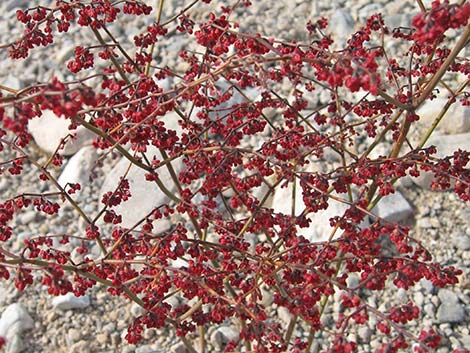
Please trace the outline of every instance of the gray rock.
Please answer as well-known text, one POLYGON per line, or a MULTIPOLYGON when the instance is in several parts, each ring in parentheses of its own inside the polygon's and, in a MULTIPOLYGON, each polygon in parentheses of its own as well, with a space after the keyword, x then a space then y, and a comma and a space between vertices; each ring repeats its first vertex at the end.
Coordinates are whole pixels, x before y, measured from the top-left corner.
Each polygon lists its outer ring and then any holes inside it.
MULTIPOLYGON (((452 104, 438 125, 438 130, 439 130, 446 134, 461 134, 466 132, 470 132, 470 106, 464 106, 457 101, 456 103, 452 104)), ((437 98, 423 104, 418 110, 417 112, 420 117, 419 124, 429 127, 440 112, 447 102, 447 99, 437 98)))
POLYGON ((450 290, 446 289, 440 289, 438 293, 439 298, 441 303, 438 308, 436 316, 438 321, 441 323, 458 323, 463 321, 465 317, 465 311, 463 305, 459 301, 457 294, 450 290))
POLYGON ((282 307, 278 307, 277 312, 279 319, 286 325, 288 325, 290 322, 293 316, 292 315, 287 308, 280 306, 282 307))
POLYGON ((225 347, 228 342, 233 341, 237 341, 239 338, 239 332, 232 327, 230 326, 220 326, 211 334, 210 339, 211 344, 218 349, 221 350, 225 347))
MULTIPOLYGON (((81 191, 83 190, 84 186, 90 183, 89 177, 97 157, 97 154, 95 150, 92 146, 85 146, 79 150, 76 154, 72 156, 65 166, 63 170, 58 179, 59 184, 63 187, 66 187, 67 184, 75 183, 79 183, 82 189, 75 193, 75 195, 81 195, 81 191)), ((66 188, 67 191, 70 188, 66 188)))
POLYGON ((355 22, 350 12, 342 9, 338 9, 331 15, 328 28, 332 31, 333 37, 337 42, 338 46, 344 46, 348 38, 350 37, 354 30, 355 22))
POLYGON ((452 237, 452 242, 456 248, 457 248, 463 251, 467 251, 470 250, 470 236, 468 235, 459 235, 455 237, 452 237))
MULTIPOLYGON (((437 152, 435 156, 441 158, 453 155, 453 153, 459 149, 468 151, 470 148, 470 133, 461 133, 463 134, 449 135, 432 135, 427 142, 425 146, 426 147, 433 145, 436 146, 437 152)), ((422 187, 429 189, 433 180, 434 176, 433 172, 426 172, 420 171, 421 173, 418 178, 412 178, 413 182, 422 187)))
POLYGON ((31 119, 28 124, 28 129, 37 144, 41 149, 50 154, 54 153, 57 148, 65 137, 71 134, 76 134, 76 138, 68 138, 65 147, 59 153, 63 155, 71 155, 75 153, 87 143, 93 139, 94 134, 89 131, 85 128, 81 126, 74 130, 69 130, 70 120, 57 117, 51 110, 45 110, 41 117, 31 119))
POLYGON ((77 297, 72 293, 66 293, 68 294, 58 296, 52 299, 52 306, 56 309, 62 310, 79 309, 88 307, 90 304, 90 299, 88 295, 85 295, 81 297, 77 297))
POLYGON ((424 304, 425 298, 422 292, 420 291, 416 291, 414 295, 414 301, 417 306, 420 307, 424 304))
MULTIPOLYGON (((122 221, 121 226, 128 228, 132 227, 146 216, 155 208, 170 201, 169 197, 164 194, 155 182, 146 181, 145 175, 146 171, 132 164, 126 177, 129 182, 131 196, 128 201, 124 202, 112 209, 118 214, 122 215, 122 221)), ((121 175, 122 177, 128 168, 130 163, 127 159, 123 157, 107 176, 101 188, 100 197, 100 201, 105 193, 109 191, 113 192, 119 184, 121 175)), ((166 167, 165 165, 157 171, 161 182, 164 184, 166 188, 172 192, 176 191, 176 187, 166 167)), ((163 159, 158 149, 151 146, 146 154, 151 161, 153 156, 159 160, 163 159)), ((181 159, 175 159, 172 163, 174 169, 177 174, 182 170, 182 163, 181 159)))
POLYGON ((142 315, 146 313, 146 310, 136 303, 132 303, 130 310, 131 313, 133 317, 137 317, 142 315))
POLYGON ((438 293, 438 296, 441 303, 446 303, 453 304, 457 303, 459 299, 458 298, 457 294, 452 291, 448 289, 440 289, 438 293))
POLYGON ((188 351, 184 343, 180 342, 173 345, 169 348, 169 351, 172 353, 187 353, 188 351))
MULTIPOLYGON (((330 198, 328 202, 329 204, 328 208, 315 213, 309 213, 306 218, 310 220, 308 227, 301 228, 297 226, 297 235, 303 236, 308 240, 312 242, 326 242, 329 238, 334 229, 330 225, 329 219, 336 216, 343 216, 345 211, 350 207, 346 203, 330 198)), ((277 187, 273 195, 272 207, 275 212, 287 215, 291 215, 292 205, 292 195, 293 183, 291 183, 285 188, 277 187)), ((298 181, 296 179, 295 208, 295 214, 298 216, 304 211, 306 207, 303 201, 302 190, 298 181)), ((332 239, 336 239, 341 235, 341 231, 336 231, 332 239)), ((368 226, 367 216, 360 226, 368 226)), ((344 195, 334 195, 342 199, 348 197, 344 195)))
POLYGON ((463 305, 459 303, 452 304, 444 302, 439 307, 437 311, 436 317, 439 323, 460 323, 464 321, 465 317, 465 311, 463 305))
POLYGON ((5 78, 2 78, 1 81, 3 86, 17 90, 19 90, 22 88, 23 84, 20 79, 17 76, 10 74, 5 78))
POLYGON ((6 341, 5 353, 20 353, 24 348, 21 335, 24 331, 34 328, 34 322, 24 307, 18 303, 13 303, 8 306, 2 314, 0 321, 0 337, 4 337, 6 341))
POLYGON ((29 329, 33 328, 34 323, 32 319, 26 310, 21 304, 17 303, 13 303, 8 306, 2 314, 0 321, 0 336, 7 337, 12 333, 17 334, 29 329))
POLYGON ((394 193, 386 196, 382 198, 376 206, 372 209, 372 213, 374 213, 379 217, 388 221, 393 222, 398 222, 405 219, 409 217, 413 214, 413 210, 411 206, 405 198, 400 192, 396 191, 394 193))
POLYGON ((366 343, 370 342, 370 339, 372 335, 372 330, 366 326, 362 326, 357 330, 357 334, 362 342, 366 343))

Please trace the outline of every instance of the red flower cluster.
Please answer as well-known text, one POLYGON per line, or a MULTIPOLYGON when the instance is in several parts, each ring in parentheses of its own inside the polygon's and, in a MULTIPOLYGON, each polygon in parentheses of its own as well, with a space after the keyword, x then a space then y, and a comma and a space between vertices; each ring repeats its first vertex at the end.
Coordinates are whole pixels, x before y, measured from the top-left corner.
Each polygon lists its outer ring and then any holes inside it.
MULTIPOLYGON (((56 78, 10 96, 0 96, 0 151, 7 150, 14 156, 0 163, 0 173, 21 174, 25 165, 37 168, 39 180, 56 188, 56 192, 17 195, 0 203, 0 278, 13 279, 20 290, 33 283, 32 268, 43 272, 42 282, 53 296, 70 292, 80 295, 99 282, 108 287, 108 292, 134 301, 146 311, 129 325, 126 339, 138 344, 145 329, 173 325, 178 336, 190 335, 199 327, 241 321, 240 337, 226 345, 226 351, 240 350, 240 344, 257 352, 309 351, 315 333, 321 330, 332 335, 328 352, 355 352, 359 344, 345 338, 352 325, 364 325, 373 317, 378 319, 377 329, 388 339, 377 352, 395 352, 408 347, 410 337, 418 343, 417 353, 437 348, 440 340, 434 330, 424 331, 418 338, 404 332, 403 325, 419 317, 419 309, 411 303, 382 312, 367 303, 362 292, 382 291, 390 286, 407 290, 425 277, 438 287, 457 283, 461 270, 432 262, 431 255, 406 227, 378 218, 370 210, 381 197, 393 193, 395 180, 429 171, 434 174, 434 189, 453 189, 462 200, 470 201, 470 151, 458 151, 445 158, 435 158, 436 149, 418 147, 400 154, 411 127, 419 118, 415 110, 428 99, 446 71, 469 75, 469 59, 446 60, 457 57, 470 35, 465 29, 457 45, 446 47, 444 31, 467 26, 470 5, 434 2, 431 9, 414 18, 415 31, 390 30, 380 15, 372 15, 339 52, 332 50, 333 39, 324 34, 327 20, 310 21, 305 28, 309 43, 288 42, 240 31, 230 18, 250 3, 237 1, 208 16, 208 20, 197 25, 188 8, 173 18, 180 33, 191 37, 204 50, 180 52, 184 73, 153 65, 153 44, 171 33, 168 23, 156 21, 133 38, 134 51, 128 53, 107 27, 121 15, 150 15, 152 8, 139 1, 58 1, 54 7, 39 7, 17 12, 17 19, 26 26, 22 37, 8 47, 12 58, 26 58, 33 47, 51 45, 55 32, 66 32, 73 26, 89 27, 96 38, 97 46, 77 46, 67 67, 78 80, 63 83, 56 78), (69 121, 72 132, 80 125, 97 135, 92 145, 107 152, 118 152, 136 168, 144 170, 146 187, 159 189, 167 197, 132 227, 124 228, 119 208, 132 198, 130 178, 123 174, 118 186, 102 195, 97 216, 86 215, 74 194, 84 186, 76 183, 61 187, 50 169, 63 163, 59 153, 42 166, 28 153, 28 122, 46 109, 69 121), (55 247, 51 237, 44 234, 27 240, 19 253, 8 248, 16 235, 12 223, 16 214, 29 207, 55 218, 63 201, 72 205, 86 224, 83 234, 62 234, 59 243, 65 247, 73 238, 78 252, 84 256, 81 264, 72 263, 70 251, 55 247), (266 302, 266 291, 271 292, 273 302, 310 327, 310 340, 292 336, 294 321, 286 329, 266 302), (328 233, 316 240, 312 216, 330 208, 333 202, 344 204, 344 211, 323 219, 328 233), (340 315, 332 325, 322 319, 330 297, 340 291, 340 315), (292 200, 289 212, 278 212, 269 200, 287 187, 292 200), (95 68, 94 49, 109 66, 84 80, 82 70, 95 68), (402 56, 390 57, 383 39, 397 40, 406 48, 402 56), (371 157, 372 150, 383 141, 391 141, 394 150, 387 156, 371 157), (171 218, 173 228, 163 232, 154 232, 154 221, 171 218), (164 91, 157 81, 174 75, 179 80, 170 91, 164 91), (178 132, 161 118, 172 115, 178 119, 178 132), (173 307, 165 300, 174 295, 180 295, 182 303, 173 307), (312 106, 312 93, 323 92, 322 101, 312 106), (355 142, 374 139, 362 152, 355 142), (327 169, 311 167, 329 157, 327 169), (361 281, 355 287, 348 284, 354 273, 361 281), (91 250, 95 243, 102 252, 98 260, 91 250), (159 158, 148 156, 150 148, 159 150, 159 158), (163 169, 170 177, 162 182, 163 169), (383 238, 393 245, 385 248, 383 238), (288 86, 289 94, 279 87, 288 86), (176 169, 176 160, 184 162, 176 169)), ((458 94, 465 99, 465 92, 454 92, 453 105, 458 94)))

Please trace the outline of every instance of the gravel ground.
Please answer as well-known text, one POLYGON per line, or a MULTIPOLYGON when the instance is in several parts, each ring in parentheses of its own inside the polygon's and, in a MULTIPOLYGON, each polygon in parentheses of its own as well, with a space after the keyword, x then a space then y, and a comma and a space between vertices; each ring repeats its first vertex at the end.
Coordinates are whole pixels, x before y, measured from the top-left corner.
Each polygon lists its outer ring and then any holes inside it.
MULTIPOLYGON (((408 180, 403 180, 398 189, 411 206, 412 214, 404 221, 412 227, 414 236, 427 245, 436 260, 444 266, 454 265, 464 271, 459 283, 452 288, 438 289, 425 280, 409 291, 395 290, 384 291, 381 296, 364 291, 362 295, 381 309, 413 299, 421 308, 421 318, 414 323, 426 328, 434 327, 444 338, 442 346, 436 352, 443 353, 470 347, 469 321, 470 305, 470 208, 450 192, 434 192, 417 186, 408 180)), ((0 282, 0 314, 13 303, 21 303, 32 319, 30 327, 7 352, 71 352, 124 352, 131 353, 172 352, 182 353, 186 350, 169 329, 146 330, 142 344, 137 347, 126 343, 124 337, 128 323, 141 312, 139 308, 96 288, 89 292, 90 302, 75 310, 60 310, 39 283, 19 293, 10 282, 0 282)), ((331 19, 334 35, 341 41, 349 30, 376 11, 383 11, 389 23, 397 26, 408 23, 418 8, 412 1, 302 1, 255 1, 248 13, 240 14, 237 19, 242 30, 259 32, 270 36, 301 39, 306 19, 322 15, 331 19)), ((15 88, 20 88, 38 81, 46 81, 55 75, 67 80, 59 70, 72 55, 73 42, 88 43, 91 37, 73 30, 70 35, 61 36, 49 51, 33 51, 31 57, 20 63, 12 62, 1 49, 0 83, 15 88)), ((15 218, 17 242, 33 234, 74 233, 79 228, 72 210, 64 210, 59 217, 47 219, 31 211, 24 212, 15 218)), ((4 0, 0 4, 0 43, 7 42, 19 34, 19 27, 13 19, 17 7, 31 6, 32 1, 4 0)), ((3 175, 0 179, 0 192, 3 200, 15 194, 37 191, 36 173, 31 168, 19 178, 3 175)), ((155 51, 160 64, 178 68, 177 50, 194 44, 175 34, 170 40, 158 43, 155 51)), ((84 190, 86 211, 93 212, 97 209, 97 195, 103 178, 117 161, 108 158, 98 177, 84 190)), ((381 342, 368 339, 375 330, 375 322, 371 320, 369 325, 351 333, 360 344, 359 352, 369 352, 381 342)), ((129 23, 116 25, 111 30, 119 38, 131 38, 146 22, 140 19, 130 19, 129 23)), ((187 1, 165 1, 164 19, 179 11, 187 1)), ((28 151, 42 163, 48 158, 38 147, 32 145, 28 151)), ((215 352, 220 339, 210 330, 208 352, 215 352)), ((332 303, 324 314, 325 320, 332 320, 338 313, 338 306, 332 303)), ((210 4, 194 10, 200 19, 207 14, 210 4)), ((321 349, 322 337, 319 333, 316 348, 321 349)), ((6 160, 8 156, 4 151, 0 159, 6 160)), ((297 333, 305 336, 300 326, 297 333)), ((223 335, 231 334, 225 327, 223 335)), ((289 316, 280 310, 279 315, 289 316)))

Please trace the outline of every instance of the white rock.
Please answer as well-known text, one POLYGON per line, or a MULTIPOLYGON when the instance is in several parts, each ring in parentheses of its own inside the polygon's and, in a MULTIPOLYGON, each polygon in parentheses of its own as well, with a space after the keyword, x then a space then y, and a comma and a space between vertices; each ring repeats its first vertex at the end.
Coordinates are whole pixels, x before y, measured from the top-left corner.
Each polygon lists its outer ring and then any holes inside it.
POLYGON ((400 192, 396 191, 394 193, 386 196, 382 198, 372 211, 374 214, 381 218, 391 222, 397 222, 403 220, 407 218, 413 214, 413 209, 403 195, 400 192))
POLYGON ((293 316, 290 312, 286 307, 285 307, 282 306, 277 308, 277 313, 280 320, 286 325, 288 325, 290 322, 293 316))
POLYGON ((328 28, 332 33, 335 40, 339 46, 344 46, 347 40, 352 34, 354 30, 355 22, 350 12, 342 9, 338 9, 330 16, 329 24, 328 28))
MULTIPOLYGON (((62 172, 59 177, 58 181, 61 186, 64 187, 68 184, 75 183, 79 183, 83 189, 86 184, 90 183, 89 177, 94 164, 97 158, 97 154, 95 149, 91 146, 85 146, 79 150, 76 154, 72 156, 65 166, 62 172)), ((80 194, 79 190, 76 194, 80 194)))
POLYGON ((28 124, 28 128, 35 141, 40 148, 48 153, 54 153, 57 148, 65 137, 70 134, 76 134, 76 138, 73 139, 69 138, 64 148, 59 153, 63 155, 71 155, 75 153, 88 142, 92 140, 95 135, 85 128, 81 126, 74 130, 69 130, 70 120, 58 117, 50 110, 43 111, 42 116, 30 120, 28 124))
POLYGON ((88 295, 80 296, 82 297, 77 297, 72 293, 66 293, 68 294, 57 296, 52 299, 52 306, 56 309, 62 310, 79 309, 88 307, 90 304, 90 299, 88 295))
MULTIPOLYGON (((310 213, 306 216, 310 221, 309 226, 304 228, 297 227, 297 234, 303 236, 308 240, 312 242, 323 242, 329 240, 333 229, 330 224, 329 219, 338 216, 343 216, 345 211, 349 208, 349 205, 340 201, 330 198, 328 202, 330 206, 325 210, 321 210, 316 213, 310 213)), ((292 211, 292 183, 290 183, 287 188, 281 188, 279 187, 275 190, 272 205, 273 208, 276 213, 282 213, 286 215, 291 215, 292 211)), ((306 208, 302 197, 302 189, 300 186, 298 181, 296 179, 295 208, 295 212, 296 216, 300 215, 306 208)), ((332 239, 336 239, 341 235, 341 231, 337 230, 332 239)), ((361 225, 364 226, 368 224, 367 217, 361 225)), ((347 195, 340 195, 340 199, 345 199, 347 195)))
POLYGON ((26 310, 21 304, 17 303, 13 303, 8 306, 2 314, 0 321, 0 336, 5 337, 9 337, 14 335, 19 334, 26 330, 33 328, 34 323, 32 319, 26 310))
POLYGON ((1 82, 2 85, 7 87, 10 88, 18 90, 22 88, 23 84, 20 79, 17 76, 10 74, 5 78, 2 78, 0 82, 1 82))
MULTIPOLYGON (((132 227, 146 216, 155 208, 170 201, 168 196, 163 193, 155 182, 150 182, 145 179, 145 176, 148 172, 132 164, 126 177, 129 182, 131 196, 128 201, 124 202, 112 209, 118 214, 122 215, 122 221, 121 226, 128 228, 132 227)), ((100 194, 100 202, 103 194, 109 191, 113 192, 119 184, 120 177, 124 175, 130 163, 124 156, 111 171, 107 176, 102 186, 100 194)), ((176 187, 170 175, 166 166, 163 166, 157 170, 160 181, 164 184, 166 188, 172 192, 176 191, 176 187)), ((163 159, 157 148, 153 147, 149 147, 146 154, 150 161, 154 155, 159 160, 163 159)), ((172 160, 172 165, 177 175, 182 170, 182 163, 181 159, 172 160)))
MULTIPOLYGON (((453 155, 453 153, 459 149, 469 151, 470 149, 470 133, 462 133, 464 134, 448 135, 434 135, 430 137, 425 146, 428 147, 432 145, 436 146, 437 152, 434 156, 440 158, 453 155)), ((434 174, 431 172, 426 172, 420 171, 420 176, 417 178, 412 178, 413 182, 422 187, 426 188, 430 188, 431 183, 434 178, 434 174)))
POLYGON ((16 303, 9 305, 3 313, 0 319, 0 337, 4 337, 6 341, 5 353, 18 353, 22 351, 24 347, 21 337, 22 332, 33 328, 34 322, 24 307, 21 304, 16 303))
POLYGON ((222 350, 225 346, 225 345, 231 341, 238 341, 239 339, 239 332, 236 330, 231 326, 220 326, 212 333, 210 337, 210 341, 214 347, 215 347, 220 350, 222 350))
MULTIPOLYGON (((459 134, 467 132, 470 132, 470 106, 464 106, 458 101, 452 104, 440 122, 437 128, 439 130, 446 134, 459 134)), ((437 98, 423 104, 418 110, 417 113, 420 117, 419 124, 430 127, 433 122, 447 102, 447 99, 437 98)))

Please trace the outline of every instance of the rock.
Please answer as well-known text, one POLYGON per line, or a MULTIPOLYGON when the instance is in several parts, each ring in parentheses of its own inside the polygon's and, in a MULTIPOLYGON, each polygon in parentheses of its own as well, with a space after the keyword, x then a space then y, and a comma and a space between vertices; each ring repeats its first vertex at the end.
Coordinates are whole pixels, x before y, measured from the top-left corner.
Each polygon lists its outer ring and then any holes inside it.
POLYGON ((135 349, 135 353, 163 353, 163 351, 159 350, 155 350, 152 346, 148 345, 145 345, 138 347, 135 349))
POLYGON ((81 330, 73 328, 68 331, 67 338, 70 342, 71 343, 70 345, 78 341, 82 338, 82 335, 81 330))
POLYGON ((463 305, 459 301, 457 294, 447 289, 442 289, 437 293, 441 303, 437 311, 436 317, 439 323, 458 323, 462 322, 465 318, 465 311, 463 305))
POLYGON ((18 303, 13 303, 8 306, 2 314, 0 321, 0 337, 4 337, 6 341, 5 353, 20 353, 24 348, 21 335, 24 331, 34 328, 34 322, 24 307, 18 303))
POLYGON ((370 337, 371 339, 372 332, 370 328, 366 326, 363 326, 358 329, 358 336, 362 342, 366 343, 370 342, 370 337))
POLYGON ((422 307, 424 303, 425 299, 425 298, 422 292, 420 291, 418 291, 414 293, 414 300, 415 304, 419 307, 422 307))
POLYGON ((40 148, 46 152, 51 154, 54 153, 57 148, 65 137, 71 134, 76 134, 76 138, 68 138, 64 149, 58 152, 62 155, 71 155, 75 153, 87 143, 93 139, 94 134, 89 131, 85 128, 81 126, 74 130, 69 130, 70 120, 57 117, 51 110, 44 110, 42 116, 30 120, 28 124, 28 128, 35 141, 40 148))
MULTIPOLYGON (((312 242, 324 242, 328 240, 334 228, 330 224, 329 219, 336 216, 343 216, 345 211, 350 207, 347 204, 331 198, 328 201, 329 205, 326 210, 321 210, 315 213, 309 213, 306 218, 310 220, 308 227, 301 228, 297 226, 297 235, 303 236, 308 240, 312 242)), ((293 186, 290 182, 286 188, 277 187, 274 193, 272 205, 275 212, 290 215, 292 207, 292 192, 293 186)), ((306 208, 302 197, 302 189, 300 186, 298 181, 296 179, 295 208, 295 213, 298 217, 306 208)), ((336 231, 334 235, 333 239, 337 239, 341 235, 341 231, 336 231)), ((368 225, 367 216, 360 226, 364 226, 368 225)), ((338 195, 341 199, 347 197, 344 195, 338 195)))
POLYGON ((459 235, 455 237, 452 237, 452 242, 456 248, 462 250, 462 251, 466 251, 470 250, 470 236, 468 235, 459 235))
POLYGON ((438 297, 439 297, 441 303, 447 303, 454 304, 458 302, 458 298, 457 294, 452 291, 448 289, 440 289, 438 293, 438 297))
POLYGON ((82 297, 77 297, 72 293, 66 293, 68 294, 58 296, 52 299, 52 306, 56 309, 62 310, 79 309, 88 307, 90 304, 90 299, 88 295, 80 296, 82 297))
POLYGON ((463 306, 459 303, 452 304, 446 303, 442 303, 439 307, 436 315, 438 322, 443 323, 459 323, 464 321, 465 317, 465 311, 463 306))
POLYGON ((173 345, 169 348, 169 351, 172 353, 187 353, 188 351, 184 343, 180 342, 173 345))
POLYGON ((5 78, 2 78, 1 80, 1 84, 6 87, 11 88, 16 90, 20 90, 22 88, 23 84, 20 79, 17 76, 10 74, 5 78))
MULTIPOLYGON (((462 133, 464 134, 448 135, 432 135, 429 139, 425 145, 425 147, 436 146, 437 152, 435 157, 440 158, 453 155, 453 153, 459 149, 468 151, 470 148, 470 133, 462 133)), ((434 178, 434 174, 431 172, 426 172, 420 171, 420 176, 416 178, 412 178, 413 182, 422 187, 429 189, 434 178)))
POLYGON ((372 213, 376 214, 379 217, 388 221, 393 222, 398 222, 403 220, 409 217, 413 214, 413 209, 403 195, 400 192, 396 191, 392 194, 390 194, 382 198, 376 206, 372 209, 372 213))
POLYGON ((287 308, 280 306, 282 307, 278 307, 277 312, 277 314, 280 320, 286 325, 288 325, 290 322, 293 316, 289 311, 287 308))
MULTIPOLYGON (((121 227, 130 228, 140 221, 146 216, 150 214, 153 209, 171 201, 160 189, 155 182, 146 181, 145 177, 146 171, 132 164, 126 177, 129 182, 131 196, 128 201, 124 202, 117 206, 112 208, 116 213, 122 215, 122 220, 121 227)), ((114 192, 120 181, 120 177, 124 175, 130 163, 124 156, 111 171, 107 176, 101 188, 100 197, 100 201, 105 193, 109 191, 114 192)), ((157 170, 160 180, 169 191, 173 192, 177 189, 165 165, 157 170)), ((157 148, 153 147, 148 147, 147 156, 151 161, 154 155, 159 161, 163 159, 157 148)), ((174 169, 177 174, 182 170, 182 163, 181 159, 175 159, 172 163, 174 169)))
POLYGON ((89 347, 89 342, 85 341, 86 340, 81 340, 72 345, 69 350, 70 353, 85 353, 90 352, 89 347))
MULTIPOLYGON (((86 185, 90 183, 90 174, 97 158, 97 154, 95 149, 91 146, 85 146, 79 150, 76 154, 72 156, 65 166, 63 170, 58 179, 59 184, 64 187, 68 184, 74 183, 78 183, 81 185, 81 189, 86 185)), ((75 192, 80 195, 80 191, 75 192)), ((69 188, 65 189, 68 190, 69 188)))
POLYGON ((231 341, 238 341, 239 339, 239 332, 232 327, 230 326, 220 326, 211 334, 210 339, 211 344, 219 350, 223 350, 224 347, 231 341))
POLYGON ((102 346, 104 346, 108 341, 108 334, 104 333, 101 333, 96 335, 96 341, 102 346))
MULTIPOLYGON (((470 106, 464 106, 457 101, 456 103, 452 104, 440 122, 437 128, 445 134, 461 134, 466 132, 470 132, 470 106)), ((417 113, 420 117, 419 124, 428 127, 430 127, 434 120, 440 112, 447 102, 447 99, 439 98, 425 102, 418 110, 417 113)))
POLYGON ((136 303, 133 302, 131 306, 130 311, 133 317, 135 317, 135 318, 145 314, 146 312, 146 310, 142 307, 136 303))
POLYGON ((332 33, 333 37, 339 46, 341 47, 345 45, 348 38, 352 35, 354 30, 355 22, 350 12, 342 9, 337 9, 331 16, 329 21, 329 25, 328 27, 332 33))

